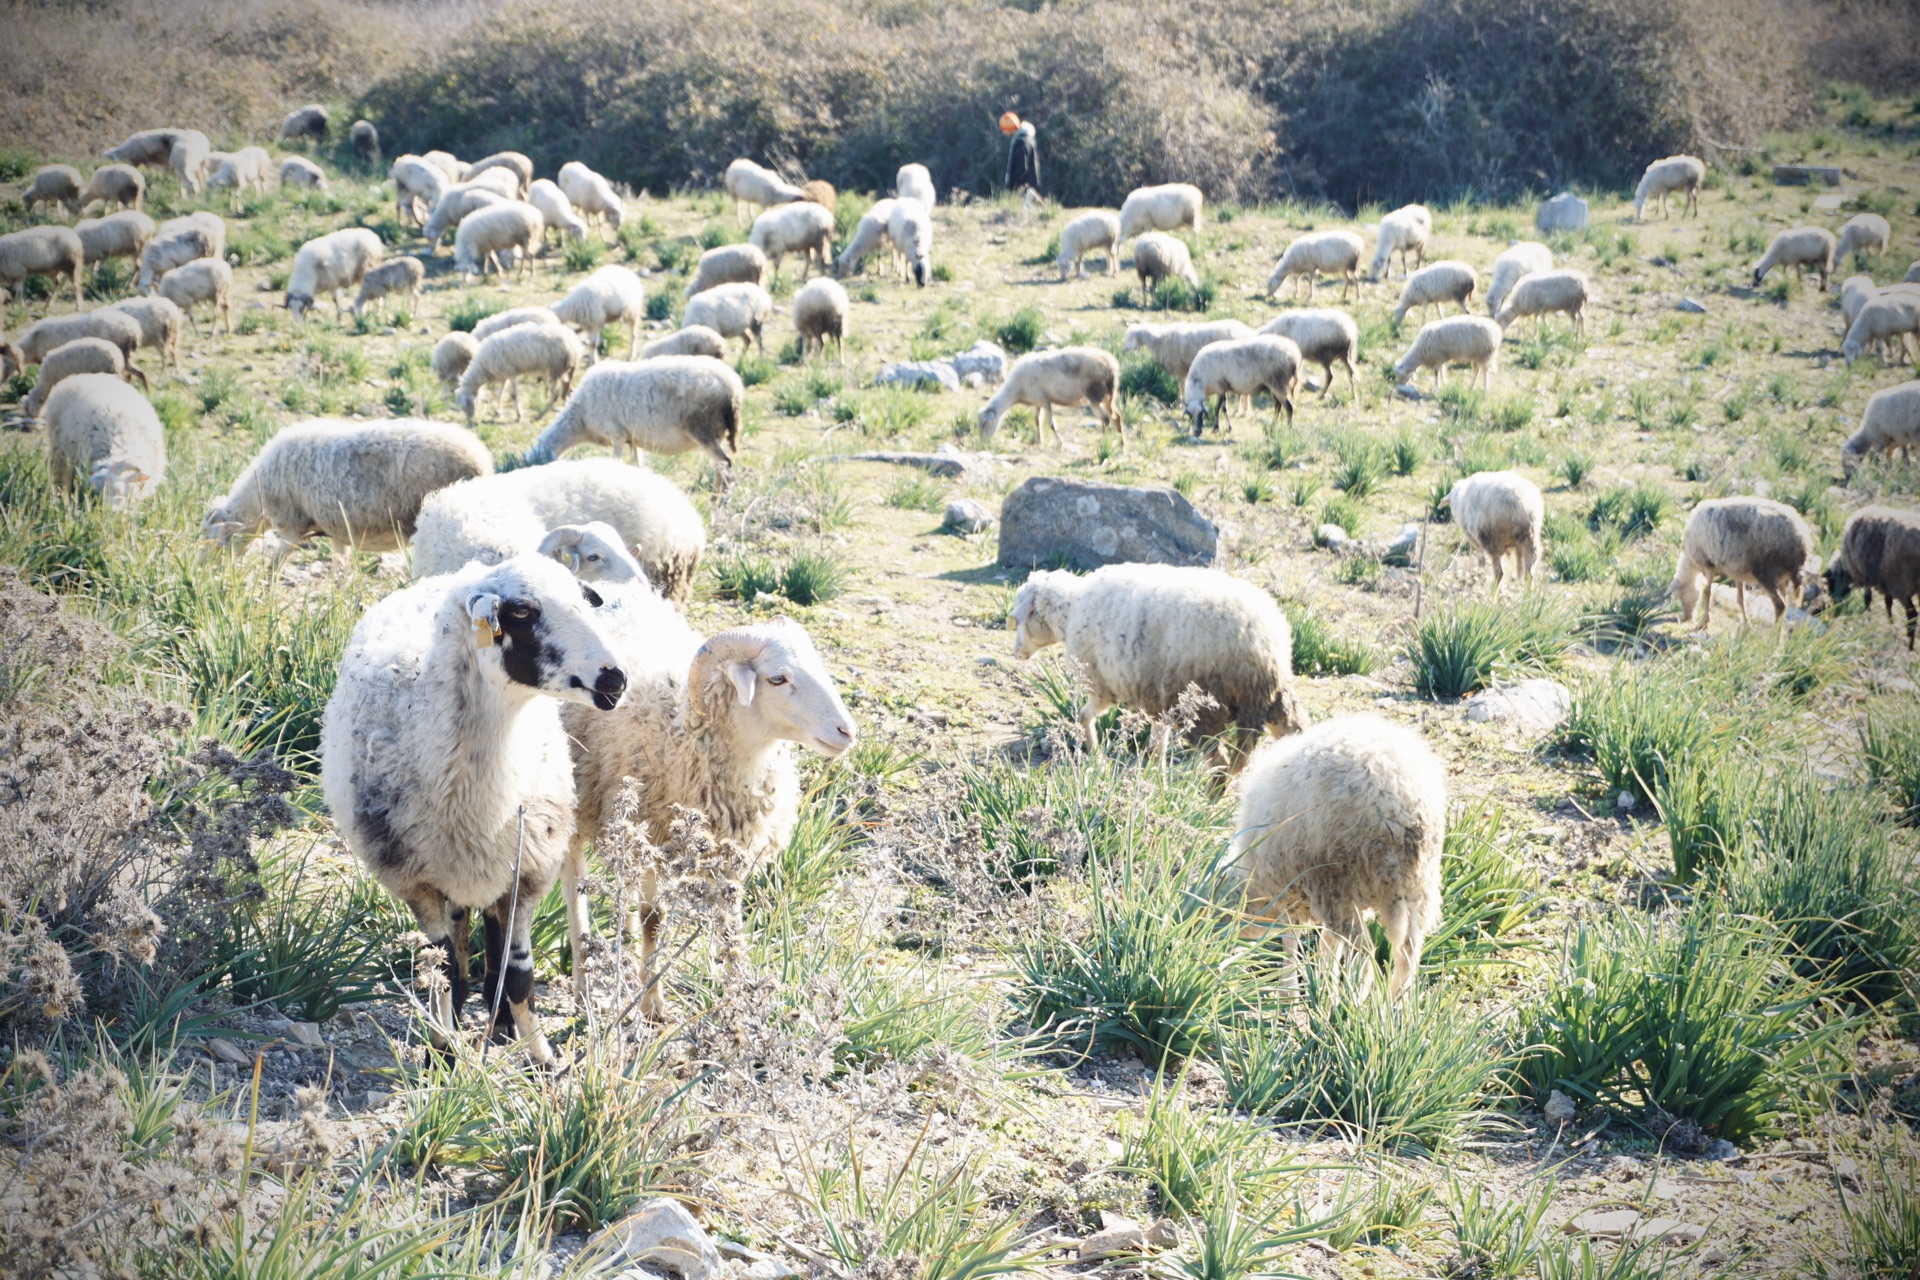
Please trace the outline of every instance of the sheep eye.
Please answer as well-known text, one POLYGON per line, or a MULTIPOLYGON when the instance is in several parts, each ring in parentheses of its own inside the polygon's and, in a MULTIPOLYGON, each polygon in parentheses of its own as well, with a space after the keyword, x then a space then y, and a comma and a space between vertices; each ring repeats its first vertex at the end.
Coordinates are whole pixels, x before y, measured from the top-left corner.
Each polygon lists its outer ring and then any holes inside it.
POLYGON ((587 562, 594 563, 600 562, 601 558, 598 553, 589 553, 585 558, 587 562))
POLYGON ((509 617, 518 620, 524 620, 533 616, 534 612, 532 607, 525 605, 509 605, 505 611, 509 617))
POLYGON ((768 678, 768 684, 775 686, 783 686, 789 683, 789 678, 784 675, 772 676, 768 678))

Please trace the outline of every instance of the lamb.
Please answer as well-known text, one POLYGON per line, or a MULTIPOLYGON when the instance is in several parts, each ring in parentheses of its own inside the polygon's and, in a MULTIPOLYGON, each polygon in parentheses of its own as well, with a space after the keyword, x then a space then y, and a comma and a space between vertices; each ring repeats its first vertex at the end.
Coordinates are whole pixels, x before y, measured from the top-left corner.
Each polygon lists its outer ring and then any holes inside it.
POLYGON ((741 339, 743 357, 751 339, 764 352, 763 326, 773 311, 772 298, 765 289, 753 284, 735 283, 716 286, 695 295, 685 306, 682 323, 687 326, 702 325, 727 338, 741 339))
POLYGON ((22 410, 30 420, 37 418, 48 397, 59 384, 68 378, 82 374, 108 374, 126 381, 130 375, 139 376, 143 392, 148 384, 142 371, 129 367, 119 348, 101 338, 82 338, 65 344, 48 353, 41 362, 36 383, 22 402, 22 410))
POLYGON ((234 192, 232 207, 237 210, 241 208, 240 196, 243 191, 265 192, 267 184, 267 175, 272 163, 271 158, 265 149, 253 145, 229 154, 217 164, 207 182, 208 188, 232 188, 234 192))
POLYGON ((1300 276, 1306 279, 1308 300, 1312 298, 1319 272, 1339 273, 1343 280, 1342 298, 1351 289, 1357 293, 1359 264, 1364 250, 1364 242, 1358 234, 1342 229, 1304 234, 1294 240, 1280 258, 1267 281, 1264 296, 1271 298, 1289 277, 1300 276))
POLYGON ((1674 577, 1665 594, 1679 597, 1682 621, 1690 619, 1700 604, 1698 630, 1706 630, 1710 618, 1713 580, 1720 576, 1735 582, 1742 624, 1746 621, 1745 589, 1751 584, 1764 590, 1774 605, 1776 626, 1785 618, 1789 598, 1798 603, 1815 572, 1815 536, 1801 514, 1784 503, 1761 497, 1740 496, 1702 501, 1688 519, 1674 577), (1706 583, 1703 605, 1701 585, 1706 583))
POLYGON ((1132 325, 1126 329, 1122 346, 1122 355, 1142 348, 1178 383, 1183 383, 1197 353, 1211 343, 1253 336, 1253 329, 1238 320, 1132 325))
POLYGON ((1673 193, 1684 193, 1683 217, 1689 214, 1698 215, 1699 194, 1707 171, 1704 161, 1689 155, 1676 155, 1655 161, 1648 165, 1636 189, 1634 200, 1635 221, 1644 220, 1644 208, 1650 199, 1657 201, 1662 218, 1668 217, 1667 196, 1673 193))
POLYGON ((540 211, 545 222, 544 231, 555 232, 558 242, 568 239, 585 240, 588 230, 585 220, 578 216, 563 191, 549 179, 539 179, 530 184, 527 201, 540 211))
POLYGON ((80 211, 84 211, 96 202, 105 207, 117 204, 127 209, 140 210, 144 199, 145 179, 136 167, 123 164, 110 164, 96 168, 80 197, 80 211))
POLYGON ((454 571, 472 561, 493 564, 536 549, 550 555, 546 540, 558 527, 593 522, 611 529, 653 588, 682 610, 690 598, 706 546, 706 527, 695 507, 673 482, 643 467, 631 466, 617 459, 589 458, 556 461, 459 482, 433 493, 421 507, 412 545, 412 573, 415 579, 454 571))
POLYGON ((887 234, 895 203, 891 197, 875 202, 859 220, 852 237, 835 262, 835 276, 844 277, 861 266, 867 256, 885 244, 891 252, 891 243, 887 234))
POLYGON ((605 522, 592 521, 582 524, 560 526, 548 532, 540 542, 537 552, 564 565, 580 580, 588 583, 609 582, 650 584, 643 569, 615 528, 605 522))
POLYGON ((1299 380, 1302 352, 1293 341, 1279 336, 1261 335, 1211 344, 1196 355, 1184 384, 1183 407, 1192 425, 1192 436, 1198 440, 1205 425, 1207 399, 1215 398, 1213 417, 1217 431, 1231 431, 1224 412, 1228 395, 1251 396, 1265 389, 1275 404, 1275 426, 1283 409, 1290 424, 1293 417, 1292 393, 1299 380))
POLYGON ((115 507, 126 507, 150 495, 163 479, 167 462, 164 429, 147 398, 112 373, 83 373, 64 379, 48 396, 42 410, 48 440, 50 473, 54 484, 65 486, 81 479, 115 507))
POLYGON ((844 341, 850 301, 845 290, 836 280, 823 276, 805 285, 796 295, 792 307, 792 320, 800 338, 802 360, 816 344, 823 359, 829 337, 836 343, 840 360, 844 364, 844 341))
POLYGON ((159 281, 158 293, 179 307, 198 336, 197 322, 193 316, 194 305, 204 302, 211 304, 224 321, 227 334, 232 335, 230 303, 233 279, 232 268, 222 258, 203 258, 183 265, 169 272, 159 281))
POLYGON ((1842 346, 1842 356, 1849 366, 1869 348, 1883 344, 1893 350, 1895 359, 1907 352, 1910 341, 1920 333, 1920 296, 1892 294, 1889 290, 1864 305, 1850 327, 1842 346))
POLYGON ((306 188, 316 190, 324 194, 330 191, 330 182, 320 167, 304 157, 298 156, 288 156, 282 162, 278 171, 279 180, 283 188, 306 188))
POLYGON ((1757 289, 1768 273, 1776 267, 1793 267, 1802 278, 1807 268, 1812 267, 1818 272, 1821 293, 1827 291, 1832 270, 1835 263, 1836 237, 1824 228, 1804 226, 1781 231, 1772 240, 1763 256, 1754 266, 1752 272, 1752 285, 1757 289))
POLYGON ((309 140, 320 143, 326 139, 331 115, 325 107, 317 104, 302 107, 290 113, 285 119, 278 137, 280 142, 295 142, 309 140))
POLYGON ((1442 260, 1422 267, 1408 277, 1393 313, 1394 324, 1399 325, 1409 311, 1421 307, 1423 316, 1428 306, 1440 312, 1448 302, 1457 304, 1463 314, 1467 313, 1470 300, 1478 285, 1477 274, 1469 264, 1456 260, 1442 260))
POLYGON ((478 347, 478 341, 469 333, 453 331, 440 338, 430 352, 430 368, 450 393, 455 389, 478 347))
POLYGON ((1115 403, 1120 379, 1117 359, 1105 350, 1089 347, 1071 347, 1025 354, 1011 365, 1000 388, 978 414, 977 425, 982 445, 991 440, 1005 414, 1016 406, 1032 406, 1058 444, 1061 439, 1054 421, 1053 406, 1089 405, 1104 428, 1118 427, 1124 447, 1126 428, 1115 403))
POLYGON ((84 256, 88 265, 115 258, 138 259, 157 233, 156 224, 147 214, 136 210, 124 210, 98 219, 84 219, 75 224, 74 230, 81 240, 84 256))
POLYGON ((22 194, 22 209, 30 214, 38 204, 52 203, 62 206, 70 216, 77 216, 82 206, 83 183, 79 171, 70 165, 56 164, 42 167, 35 172, 29 185, 22 194))
POLYGON ((723 176, 723 189, 736 201, 736 215, 742 223, 747 220, 749 207, 756 214, 761 208, 801 200, 801 189, 784 181, 776 174, 745 158, 739 158, 730 163, 723 176))
POLYGON ((1495 321, 1503 330, 1509 329, 1521 318, 1559 313, 1568 314, 1575 333, 1584 333, 1584 308, 1590 297, 1591 281, 1584 272, 1562 269, 1529 274, 1520 278, 1508 293, 1495 321))
POLYGON ((377 304, 384 316, 386 299, 396 294, 404 295, 410 312, 418 307, 425 274, 425 267, 417 257, 408 255, 386 261, 366 273, 352 308, 354 315, 359 316, 369 304, 377 304))
POLYGON ((486 266, 491 263, 497 273, 504 274, 507 270, 499 256, 503 252, 513 252, 516 271, 522 264, 531 276, 534 255, 541 242, 545 220, 533 205, 516 202, 505 202, 476 210, 461 220, 455 236, 454 263, 463 278, 484 274, 486 266))
POLYGON ((766 254, 753 244, 722 246, 703 252, 684 291, 685 295, 690 297, 722 284, 745 283, 765 288, 770 280, 771 267, 766 254))
POLYGON ((471 171, 472 166, 459 160, 448 152, 437 150, 422 153, 418 158, 440 170, 449 184, 458 184, 466 181, 471 171))
POLYGON ((339 831, 372 877, 408 904, 429 941, 443 956, 443 978, 426 996, 431 1033, 444 1049, 458 1033, 457 1019, 468 992, 469 910, 486 913, 487 970, 482 992, 491 1034, 517 1033, 540 1065, 554 1060, 534 1014, 531 927, 536 906, 560 874, 573 838, 574 792, 567 739, 557 707, 563 700, 608 711, 619 705, 628 685, 593 610, 601 598, 551 559, 529 554, 497 566, 479 566, 412 584, 373 605, 352 632, 326 712, 321 743, 323 791, 339 831))
MULTIPOLYGON (((1875 589, 1883 594, 1888 620, 1893 620, 1893 605, 1897 599, 1906 611, 1908 650, 1915 651, 1916 632, 1920 627, 1920 512, 1873 505, 1854 512, 1848 519, 1826 575, 1828 590, 1835 601, 1844 599, 1855 585, 1863 589, 1869 610, 1875 589)), ((1920 384, 1907 384, 1919 391, 1920 384)))
POLYGON ((549 462, 580 443, 610 446, 616 457, 636 455, 639 450, 672 455, 703 448, 721 467, 730 467, 738 442, 744 386, 738 374, 721 360, 698 356, 668 356, 630 363, 603 360, 583 375, 563 409, 528 450, 529 463, 549 462))
POLYGON ((1171 231, 1185 226, 1197 236, 1202 229, 1204 196, 1194 185, 1176 183, 1136 188, 1124 200, 1119 214, 1121 239, 1131 239, 1146 231, 1171 231))
POLYGON ((399 550, 413 538, 424 501, 438 489, 493 472, 491 456, 476 436, 454 425, 417 419, 370 421, 311 419, 285 426, 257 452, 224 495, 210 503, 202 522, 202 537, 223 550, 270 532, 276 537, 275 563, 317 534, 328 537, 337 556, 351 547, 369 551, 399 550))
POLYGON ((1164 233, 1147 231, 1135 240, 1133 263, 1144 294, 1152 295, 1163 279, 1178 278, 1195 287, 1200 283, 1185 242, 1164 233))
POLYGON ((513 151, 504 151, 493 154, 473 163, 467 173, 466 182, 473 182, 483 174, 496 169, 503 170, 512 175, 517 182, 511 194, 514 198, 524 198, 533 179, 533 163, 526 155, 513 151))
POLYGON ((937 192, 927 167, 916 162, 900 166, 896 174, 895 197, 916 199, 929 211, 937 206, 937 192))
POLYGON ((832 262, 832 240, 835 224, 834 213, 819 205, 805 200, 769 208, 754 220, 749 242, 764 253, 777 276, 782 259, 790 253, 803 255, 803 280, 817 260, 823 273, 832 262))
POLYGON ((1518 280, 1529 274, 1553 270, 1554 262, 1551 250, 1543 244, 1530 241, 1516 241, 1497 257, 1493 266, 1486 298, 1489 318, 1497 314, 1506 297, 1518 280))
POLYGON ((624 224, 625 212, 624 203, 605 178, 578 161, 571 161, 561 166, 557 176, 558 186, 580 215, 590 224, 603 220, 616 235, 624 224))
POLYGON ((403 225, 416 226, 421 224, 421 210, 432 210, 452 184, 444 171, 421 156, 404 155, 394 160, 387 177, 395 183, 396 214, 403 225))
POLYGON ((1490 594, 1500 596, 1504 575, 1503 557, 1510 551, 1515 555, 1516 574, 1524 588, 1531 583, 1534 566, 1541 556, 1545 501, 1538 486, 1515 471, 1479 472, 1458 482, 1441 502, 1451 509, 1458 528, 1489 558, 1492 576, 1490 594))
POLYGON ((1323 398, 1330 394, 1333 377, 1332 367, 1336 362, 1344 365, 1349 377, 1350 396, 1357 397, 1356 370, 1358 355, 1358 328, 1356 322, 1344 311, 1329 309, 1302 309, 1285 312, 1260 328, 1259 333, 1288 338, 1300 348, 1302 361, 1321 364, 1325 380, 1320 393, 1323 398))
POLYGON ((350 126, 350 145, 360 161, 369 165, 378 163, 381 152, 378 130, 370 121, 359 119, 350 126))
POLYGON ((211 257, 224 257, 224 223, 220 229, 219 244, 207 225, 186 219, 173 219, 162 223, 140 255, 140 271, 135 290, 141 293, 148 293, 166 273, 189 262, 211 257))
POLYGON ((822 206, 830 212, 837 211, 837 192, 831 184, 823 180, 813 179, 801 185, 802 199, 822 206))
POLYGON ((1878 256, 1885 253, 1890 243, 1891 229, 1887 219, 1878 214, 1862 213, 1852 218, 1841 227, 1837 238, 1833 261, 1836 265, 1845 263, 1852 254, 1878 256))
POLYGON ((332 297, 337 319, 344 313, 338 292, 358 286, 368 272, 380 265, 385 250, 378 236, 368 228, 353 227, 325 234, 307 242, 296 254, 286 293, 286 307, 303 322, 322 294, 332 297))
POLYGON ((644 284, 631 269, 609 264, 596 270, 552 307, 553 314, 562 322, 581 330, 588 340, 591 350, 597 353, 604 326, 617 322, 627 326, 629 341, 629 360, 633 359, 647 314, 647 302, 644 284))
POLYGON ((933 224, 927 207, 912 199, 897 198, 888 221, 888 237, 903 267, 909 271, 916 287, 925 287, 931 279, 932 269, 930 258, 933 235, 933 224))
POLYGON ((1098 749, 1096 722, 1111 706, 1128 705, 1156 718, 1173 710, 1192 686, 1209 697, 1189 731, 1193 742, 1213 740, 1211 761, 1230 776, 1239 773, 1262 734, 1296 733, 1308 725, 1292 679, 1290 627, 1270 593, 1219 570, 1142 564, 1109 565, 1082 577, 1063 571, 1038 571, 1029 576, 1016 595, 1013 612, 1015 656, 1024 660, 1059 642, 1087 681, 1089 693, 1076 712, 1089 749, 1098 749))
POLYGON ((508 199, 484 184, 464 184, 446 190, 432 206, 422 229, 430 254, 437 252, 440 242, 450 230, 454 230, 469 215, 480 209, 507 203, 508 199))
POLYGON ((168 156, 167 164, 182 188, 188 195, 199 195, 206 182, 212 155, 209 141, 204 134, 196 130, 179 130, 176 134, 168 156))
POLYGON ((1412 204, 1393 211, 1383 217, 1378 231, 1375 254, 1368 273, 1373 280, 1381 280, 1390 269, 1393 256, 1399 255, 1403 276, 1408 274, 1408 256, 1412 255, 1416 265, 1424 263, 1425 247, 1432 233, 1432 214, 1424 205, 1412 204))
POLYGON ((1476 316, 1456 316, 1430 322, 1421 328, 1409 349, 1394 367, 1395 377, 1405 384, 1421 369, 1432 369, 1436 387, 1444 384, 1449 364, 1465 363, 1472 366, 1475 379, 1490 391, 1492 376, 1496 370, 1503 331, 1496 321, 1476 316))
POLYGON ((702 325, 689 325, 647 344, 640 349, 636 358, 643 361, 670 355, 703 356, 723 360, 727 353, 726 341, 720 334, 702 325))
POLYGON ((1843 446, 1841 458, 1843 472, 1849 477, 1868 456, 1884 453, 1890 457, 1894 449, 1900 449, 1904 459, 1911 460, 1915 448, 1920 445, 1920 381, 1910 381, 1876 391, 1867 401, 1858 430, 1843 446))
POLYGON ((125 299, 100 309, 122 313, 134 320, 141 333, 139 345, 159 352, 163 370, 171 368, 177 371, 179 367, 178 345, 184 319, 182 309, 164 297, 150 296, 125 299))
MULTIPOLYGON (((1365 922, 1370 913, 1378 918, 1392 948, 1393 968, 1387 995, 1395 999, 1414 981, 1425 940, 1441 925, 1442 857, 1446 828, 1447 787, 1444 767, 1417 732, 1370 714, 1336 718, 1262 748, 1247 768, 1224 880, 1227 887, 1244 895, 1244 909, 1253 921, 1322 925, 1331 936, 1331 964, 1343 965, 1350 947, 1361 962, 1360 996, 1369 993, 1375 980, 1372 941, 1365 922)), ((1286 936, 1287 951, 1297 960, 1300 939, 1291 929, 1286 936)))
POLYGON ((470 332, 475 342, 483 342, 488 338, 507 329, 523 325, 539 324, 558 325, 561 321, 552 308, 543 306, 523 306, 495 313, 480 320, 470 332))
POLYGON ((1107 267, 1106 274, 1111 277, 1118 274, 1119 232, 1120 223, 1117 212, 1103 209, 1086 212, 1070 220, 1060 231, 1057 267, 1062 282, 1075 274, 1082 279, 1086 278, 1084 258, 1095 251, 1104 252, 1107 267))
POLYGON ((56 348, 81 338, 100 338, 115 346, 129 365, 144 339, 141 323, 125 312, 108 307, 66 316, 44 318, 32 325, 20 335, 17 345, 26 363, 37 364, 56 348))
POLYGON ((65 226, 35 226, 0 236, 0 289, 10 288, 15 302, 23 301, 25 281, 29 275, 44 275, 58 279, 63 276, 71 278, 76 309, 82 305, 81 278, 86 259, 83 244, 76 232, 65 226))
MULTIPOLYGON (((652 839, 665 841, 680 808, 703 813, 711 836, 737 846, 743 859, 739 873, 778 856, 800 819, 800 789, 789 743, 799 743, 829 757, 840 756, 856 742, 857 729, 806 629, 786 617, 734 628, 704 640, 642 589, 609 587, 605 623, 621 662, 634 674, 626 703, 612 716, 593 717, 569 708, 563 720, 574 746, 575 824, 564 877, 574 954, 584 956, 590 926, 580 885, 586 870, 584 845, 604 837, 625 793, 640 798, 630 820, 644 824, 652 839)), ((659 871, 650 865, 637 884, 642 1015, 660 1022, 666 1015, 656 964, 663 900, 659 871)), ((586 965, 575 966, 575 990, 582 1007, 586 1002, 586 965)), ((730 895, 737 908, 740 885, 730 895)))
POLYGON ((524 420, 517 384, 522 376, 538 377, 546 382, 548 410, 570 391, 574 373, 586 354, 579 336, 563 325, 520 325, 492 335, 480 343, 458 385, 455 400, 471 428, 479 395, 489 386, 504 382, 507 386, 496 402, 502 408, 509 394, 514 401, 516 421, 524 420))

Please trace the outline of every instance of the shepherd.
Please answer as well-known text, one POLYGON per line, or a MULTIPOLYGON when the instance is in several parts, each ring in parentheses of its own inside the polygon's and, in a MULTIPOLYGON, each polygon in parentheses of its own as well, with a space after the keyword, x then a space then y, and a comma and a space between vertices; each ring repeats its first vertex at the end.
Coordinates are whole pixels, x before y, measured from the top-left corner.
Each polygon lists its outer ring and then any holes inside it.
POLYGON ((1015 113, 1009 111, 1003 115, 1000 122, 1002 131, 1012 135, 1006 181, 1007 191, 1026 191, 1029 205, 1039 195, 1040 175, 1035 126, 1031 122, 1020 120, 1015 113))

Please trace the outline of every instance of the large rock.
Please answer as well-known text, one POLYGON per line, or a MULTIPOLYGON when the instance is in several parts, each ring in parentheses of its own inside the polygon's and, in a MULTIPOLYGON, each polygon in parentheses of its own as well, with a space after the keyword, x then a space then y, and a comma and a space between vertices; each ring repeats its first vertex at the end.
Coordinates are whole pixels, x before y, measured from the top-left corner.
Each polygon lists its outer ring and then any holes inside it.
POLYGON ((1064 565, 1086 570, 1117 563, 1158 563, 1189 566, 1211 566, 1217 555, 1218 529, 1172 488, 1127 487, 1059 477, 1033 477, 1003 499, 998 561, 1001 566, 1018 570, 1064 565))
POLYGON ((983 532, 994 524, 994 517, 984 504, 973 498, 959 498, 948 503, 945 509, 942 529, 965 535, 983 532))
POLYGON ((1490 687, 1471 697, 1466 704, 1466 717, 1469 721, 1505 724, 1530 734, 1545 734, 1564 722, 1570 712, 1571 696, 1566 686, 1549 679, 1536 678, 1490 687))
POLYGON ((605 1258, 601 1268, 638 1265, 653 1273, 668 1273, 682 1280, 723 1280, 725 1274, 718 1250, 703 1228, 680 1202, 666 1198, 657 1198, 647 1202, 629 1216, 606 1227, 588 1242, 588 1252, 605 1258))
POLYGON ((1583 199, 1569 192, 1563 192, 1537 205, 1535 221, 1537 229, 1546 233, 1562 231, 1577 232, 1586 229, 1588 222, 1588 205, 1583 199))
POLYGON ((1003 380, 1008 361, 1007 353, 998 345, 986 340, 979 340, 969 350, 951 357, 947 362, 961 380, 969 385, 980 383, 997 384, 1003 380))
POLYGON ((959 375, 951 364, 941 361, 907 361, 884 365, 875 379, 875 385, 883 386, 894 385, 918 388, 924 387, 957 392, 961 385, 959 375))

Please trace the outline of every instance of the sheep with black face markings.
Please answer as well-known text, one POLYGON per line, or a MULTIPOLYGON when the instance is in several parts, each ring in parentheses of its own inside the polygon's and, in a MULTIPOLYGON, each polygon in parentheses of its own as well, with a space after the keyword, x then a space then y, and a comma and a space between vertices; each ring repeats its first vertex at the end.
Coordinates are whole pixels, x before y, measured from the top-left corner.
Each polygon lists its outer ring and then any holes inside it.
POLYGON ((1821 292, 1826 292, 1835 262, 1836 237, 1824 228, 1803 226, 1783 231, 1774 236, 1763 256, 1752 268, 1752 285, 1757 289, 1774 267, 1793 267, 1802 278, 1808 268, 1817 271, 1821 292))
POLYGON ((736 372, 721 361, 699 356, 671 356, 630 363, 602 360, 584 374, 560 413, 527 450, 528 462, 549 462, 579 444, 597 444, 610 447, 618 457, 642 450, 670 455, 702 448, 722 467, 730 467, 737 444, 745 386, 736 372))
POLYGON ((1764 590, 1774 606, 1776 626, 1783 621, 1790 601, 1798 603, 1813 575, 1815 536, 1802 515, 1784 503, 1760 497, 1738 496, 1701 501, 1687 520, 1674 578, 1666 593, 1679 599, 1683 622, 1699 611, 1697 630, 1706 630, 1710 619, 1713 580, 1724 577, 1735 583, 1741 624, 1747 621, 1745 591, 1750 584, 1764 590))
POLYGON ((96 168, 80 197, 80 211, 84 212, 88 207, 97 202, 104 207, 117 204, 127 209, 140 210, 144 199, 145 179, 138 169, 130 165, 110 164, 96 168))
POLYGON ((21 198, 23 211, 31 213, 37 204, 54 203, 65 209, 69 216, 77 216, 82 206, 83 185, 79 171, 72 166, 57 164, 42 167, 36 171, 21 198))

